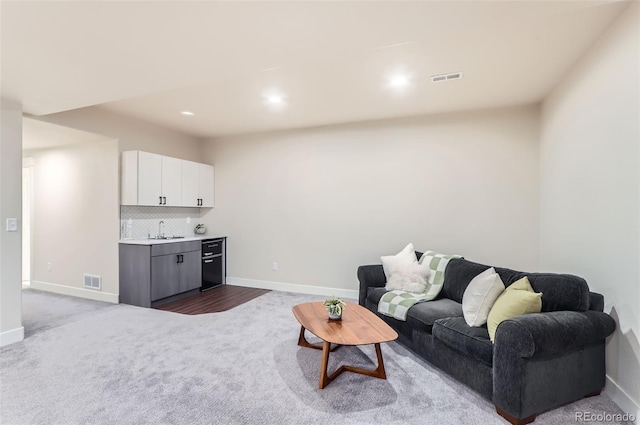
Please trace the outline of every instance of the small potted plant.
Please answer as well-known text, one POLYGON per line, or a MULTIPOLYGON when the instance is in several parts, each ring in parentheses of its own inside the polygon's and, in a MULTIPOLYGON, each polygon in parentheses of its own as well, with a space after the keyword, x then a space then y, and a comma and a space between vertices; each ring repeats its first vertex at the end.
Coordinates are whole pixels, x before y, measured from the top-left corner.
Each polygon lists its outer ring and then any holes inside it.
POLYGON ((343 310, 346 306, 345 302, 335 296, 333 296, 324 301, 324 308, 328 311, 329 319, 334 320, 341 320, 343 310))
POLYGON ((206 228, 204 224, 200 223, 199 225, 198 223, 194 230, 196 234, 205 234, 206 232, 206 228))

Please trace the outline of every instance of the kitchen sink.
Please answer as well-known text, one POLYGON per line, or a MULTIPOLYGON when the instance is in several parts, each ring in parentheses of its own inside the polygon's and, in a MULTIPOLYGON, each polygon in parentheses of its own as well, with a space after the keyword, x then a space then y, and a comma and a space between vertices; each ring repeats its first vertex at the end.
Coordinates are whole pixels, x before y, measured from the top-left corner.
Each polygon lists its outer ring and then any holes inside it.
POLYGON ((150 237, 147 239, 152 240, 165 240, 182 239, 186 237, 184 236, 165 236, 159 237, 155 236, 157 237, 150 237))

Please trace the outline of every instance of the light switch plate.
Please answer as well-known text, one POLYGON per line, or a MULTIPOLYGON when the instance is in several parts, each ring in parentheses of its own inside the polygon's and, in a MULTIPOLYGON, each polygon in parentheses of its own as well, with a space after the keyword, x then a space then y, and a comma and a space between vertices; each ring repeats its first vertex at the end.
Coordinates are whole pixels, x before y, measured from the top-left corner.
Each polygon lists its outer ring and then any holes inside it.
POLYGON ((6 223, 6 231, 9 232, 14 232, 18 231, 18 219, 16 218, 7 218, 6 223))

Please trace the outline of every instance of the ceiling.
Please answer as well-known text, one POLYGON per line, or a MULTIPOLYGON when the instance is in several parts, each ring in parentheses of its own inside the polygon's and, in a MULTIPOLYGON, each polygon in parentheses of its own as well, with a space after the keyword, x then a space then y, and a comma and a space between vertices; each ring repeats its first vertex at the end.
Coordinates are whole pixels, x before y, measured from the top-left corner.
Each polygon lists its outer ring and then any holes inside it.
POLYGON ((24 117, 22 121, 23 127, 22 140, 23 138, 23 150, 28 150, 43 149, 65 145, 95 142, 111 139, 107 137, 41 121, 24 117))
POLYGON ((198 137, 207 137, 404 116, 540 102, 630 2, 626 1, 560 1, 473 1, 281 2, 145 1, 1 2, 2 94, 20 100, 27 114, 43 115, 96 105, 198 137), (432 84, 429 76, 462 71, 462 79, 432 84), (405 75, 410 83, 402 88, 391 88, 388 79, 397 74, 405 75), (264 100, 275 93, 283 97, 282 104, 272 105, 264 100), (182 110, 194 111, 193 118, 180 115, 182 110))

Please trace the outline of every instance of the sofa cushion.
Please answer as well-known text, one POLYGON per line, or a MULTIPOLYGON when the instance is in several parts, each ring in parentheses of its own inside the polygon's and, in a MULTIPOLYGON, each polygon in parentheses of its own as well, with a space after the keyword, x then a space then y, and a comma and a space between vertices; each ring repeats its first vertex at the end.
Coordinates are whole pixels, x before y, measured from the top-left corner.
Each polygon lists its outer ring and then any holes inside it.
MULTIPOLYGON (((574 275, 550 273, 526 273, 505 268, 495 267, 496 271, 500 276, 506 287, 517 281, 523 277, 527 276, 535 292, 542 292, 542 312, 569 310, 570 311, 585 311, 589 309, 590 302, 589 289, 585 279, 574 275)), ((454 259, 449 262, 446 271, 444 284, 440 296, 448 298, 461 303, 465 290, 473 278, 488 268, 489 266, 472 262, 464 259, 454 259)))
MULTIPOLYGON (((411 307, 408 312, 406 324, 416 330, 424 331, 430 333, 433 326, 434 321, 441 318, 462 316, 462 305, 452 300, 445 298, 419 303, 411 307)), ((371 303, 377 306, 382 296, 387 292, 385 288, 368 288, 367 300, 371 303)))
POLYGON ((451 317, 440 319, 435 321, 432 332, 434 337, 446 345, 466 355, 487 365, 491 366, 493 358, 493 345, 490 340, 488 332, 486 327, 472 327, 467 324, 463 317, 451 317))
POLYGON ((369 287, 367 291, 367 300, 371 302, 373 304, 377 306, 382 296, 387 292, 389 292, 386 288, 382 287, 369 287))
MULTIPOLYGON (((441 296, 449 298, 462 303, 463 296, 466 289, 473 278, 490 267, 490 266, 472 262, 464 259, 453 259, 448 263, 445 275, 445 279, 441 296)), ((505 286, 507 286, 526 275, 525 273, 503 268, 495 267, 495 271, 499 274, 501 279, 505 286)))
POLYGON ((542 312, 559 311, 585 311, 589 310, 590 302, 590 296, 588 284, 583 278, 574 275, 566 274, 542 273, 529 273, 527 276, 534 290, 543 293, 542 300, 542 312))
POLYGON ((431 333, 434 322, 438 319, 452 317, 462 317, 463 313, 461 304, 449 299, 441 298, 436 300, 420 303, 415 305, 410 308, 407 314, 407 323, 413 327, 414 329, 431 333))

